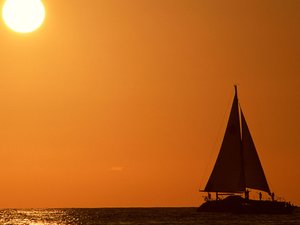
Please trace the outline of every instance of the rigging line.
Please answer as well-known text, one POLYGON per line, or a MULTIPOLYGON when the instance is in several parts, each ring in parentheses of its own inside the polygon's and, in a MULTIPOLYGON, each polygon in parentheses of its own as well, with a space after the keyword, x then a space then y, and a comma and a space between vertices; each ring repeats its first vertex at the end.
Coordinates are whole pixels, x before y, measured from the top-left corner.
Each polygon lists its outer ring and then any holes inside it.
MULTIPOLYGON (((206 173, 207 175, 209 165, 211 164, 213 155, 214 154, 217 152, 217 145, 219 141, 219 137, 221 137, 221 132, 224 124, 226 124, 228 124, 223 122, 228 119, 228 115, 229 116, 232 103, 232 96, 230 96, 228 101, 226 109, 223 114, 221 124, 220 122, 217 132, 217 136, 216 134, 215 139, 212 144, 210 148, 209 154, 209 158, 207 163, 206 163, 204 171, 202 172, 200 182, 201 180, 201 187, 202 187, 206 188, 204 186, 205 182, 204 180, 206 173)), ((226 130, 226 125, 224 129, 226 130)), ((208 178, 206 179, 209 179, 209 175, 208 178)), ((222 143, 222 140, 221 141, 222 143)), ((216 157, 217 159, 217 156, 216 157)), ((213 170, 213 167, 212 168, 213 170)))

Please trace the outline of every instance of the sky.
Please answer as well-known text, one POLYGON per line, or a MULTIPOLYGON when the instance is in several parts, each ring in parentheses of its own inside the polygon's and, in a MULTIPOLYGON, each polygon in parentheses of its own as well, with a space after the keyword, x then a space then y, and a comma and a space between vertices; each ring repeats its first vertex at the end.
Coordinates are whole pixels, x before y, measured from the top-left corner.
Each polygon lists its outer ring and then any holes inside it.
POLYGON ((1 18, 0 25, 0 176, 1 208, 48 207, 143 207, 166 206, 199 206, 203 201, 202 194, 197 191, 204 188, 218 154, 234 94, 233 84, 238 84, 239 100, 259 154, 271 189, 278 196, 300 205, 300 144, 299 139, 300 115, 300 0, 248 0, 244 1, 190 0, 65 0, 43 0, 47 13, 45 22, 39 30, 29 34, 18 34, 7 28, 1 18))

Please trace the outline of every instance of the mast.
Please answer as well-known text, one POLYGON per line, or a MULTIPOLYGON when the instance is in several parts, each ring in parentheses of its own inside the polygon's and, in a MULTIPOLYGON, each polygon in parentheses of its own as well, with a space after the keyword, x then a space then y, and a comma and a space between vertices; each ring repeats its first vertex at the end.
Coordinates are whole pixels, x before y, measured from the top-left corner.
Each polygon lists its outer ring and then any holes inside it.
POLYGON ((236 97, 237 95, 237 85, 234 85, 235 93, 236 97))

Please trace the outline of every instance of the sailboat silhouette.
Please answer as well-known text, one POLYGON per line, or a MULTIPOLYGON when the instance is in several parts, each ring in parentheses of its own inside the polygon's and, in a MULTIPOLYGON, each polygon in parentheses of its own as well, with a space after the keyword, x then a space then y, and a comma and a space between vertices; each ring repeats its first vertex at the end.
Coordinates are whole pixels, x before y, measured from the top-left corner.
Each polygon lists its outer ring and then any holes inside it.
POLYGON ((245 118, 238 101, 237 86, 235 86, 235 94, 227 126, 221 147, 214 167, 207 183, 203 191, 208 193, 207 201, 200 206, 198 211, 207 211, 214 212, 218 211, 223 212, 266 213, 287 213, 292 212, 295 207, 287 202, 283 202, 275 201, 274 197, 274 193, 271 193, 268 183, 255 146, 245 118), (261 200, 261 194, 259 192, 260 200, 249 200, 249 189, 256 189, 267 193, 271 196, 272 200, 261 200), (215 191, 216 195, 216 199, 212 201, 210 193, 215 191), (224 200, 219 199, 220 194, 227 196, 224 200), (240 195, 245 194, 244 198, 240 195))

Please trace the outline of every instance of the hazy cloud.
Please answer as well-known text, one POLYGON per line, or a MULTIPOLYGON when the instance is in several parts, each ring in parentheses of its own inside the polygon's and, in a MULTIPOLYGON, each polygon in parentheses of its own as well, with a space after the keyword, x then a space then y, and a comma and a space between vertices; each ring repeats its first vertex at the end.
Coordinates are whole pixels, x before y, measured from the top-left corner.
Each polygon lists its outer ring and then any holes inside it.
POLYGON ((113 171, 119 172, 124 170, 124 167, 118 166, 113 166, 115 167, 111 167, 110 170, 113 171))

